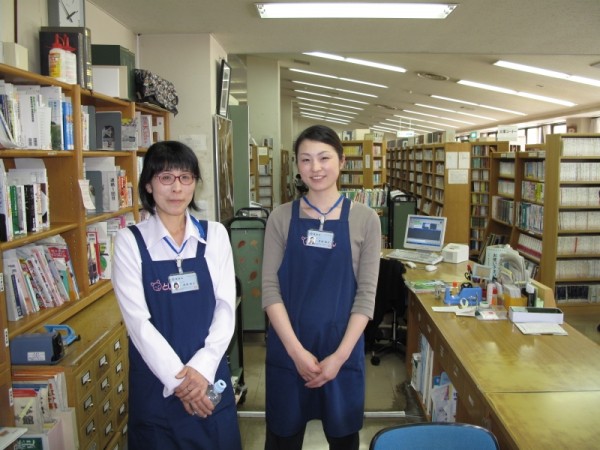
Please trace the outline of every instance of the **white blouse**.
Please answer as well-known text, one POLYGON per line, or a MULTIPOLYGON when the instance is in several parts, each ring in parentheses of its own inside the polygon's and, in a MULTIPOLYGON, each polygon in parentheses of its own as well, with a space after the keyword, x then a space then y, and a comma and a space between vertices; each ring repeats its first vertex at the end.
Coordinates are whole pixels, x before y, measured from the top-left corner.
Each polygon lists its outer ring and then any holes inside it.
MULTIPOLYGON (((186 226, 184 242, 188 241, 181 253, 182 259, 193 258, 196 254, 198 241, 206 243, 205 257, 212 281, 216 300, 215 312, 204 347, 198 350, 189 361, 181 361, 166 339, 162 336, 150 321, 150 314, 146 302, 142 283, 141 258, 138 246, 133 233, 127 229, 123 229, 118 232, 115 239, 112 272, 112 283, 129 334, 133 343, 152 372, 164 385, 163 396, 170 396, 182 380, 174 378, 186 365, 192 367, 204 376, 209 383, 213 383, 218 366, 229 345, 234 331, 236 295, 234 265, 231 247, 227 231, 221 223, 208 221, 207 242, 202 238, 186 211, 186 226)), ((163 237, 167 238, 175 248, 178 248, 156 213, 137 225, 153 261, 175 260, 176 254, 163 237)))

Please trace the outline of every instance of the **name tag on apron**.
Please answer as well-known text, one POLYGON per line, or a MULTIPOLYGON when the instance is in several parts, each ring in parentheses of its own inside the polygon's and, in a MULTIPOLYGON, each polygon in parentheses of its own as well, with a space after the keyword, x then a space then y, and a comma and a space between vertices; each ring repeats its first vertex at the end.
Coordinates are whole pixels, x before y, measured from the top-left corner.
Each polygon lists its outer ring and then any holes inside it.
POLYGON ((334 233, 329 231, 322 231, 312 229, 314 230, 308 230, 308 232, 306 244, 307 246, 320 248, 329 249, 333 248, 334 237, 334 233))
POLYGON ((187 272, 183 273, 174 274, 170 275, 168 279, 170 288, 172 293, 174 294, 191 291, 199 290, 199 286, 196 272, 187 272))

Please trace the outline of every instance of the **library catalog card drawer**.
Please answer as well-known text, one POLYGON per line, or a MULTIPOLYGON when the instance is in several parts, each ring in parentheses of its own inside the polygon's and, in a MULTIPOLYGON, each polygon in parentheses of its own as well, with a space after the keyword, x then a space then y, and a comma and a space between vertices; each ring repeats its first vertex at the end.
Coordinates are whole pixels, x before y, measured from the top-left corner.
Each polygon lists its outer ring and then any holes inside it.
POLYGON ((86 420, 93 415, 97 408, 96 403, 96 393, 94 389, 82 397, 77 399, 76 411, 76 415, 78 423, 82 423, 86 420))
POLYGON ((98 436, 97 423, 95 415, 85 421, 84 425, 80 427, 79 432, 79 436, 80 448, 88 448, 91 442, 98 442, 98 436))
POLYGON ((93 363, 91 362, 86 364, 78 371, 74 374, 75 386, 76 397, 79 399, 84 397, 87 393, 91 391, 94 384, 97 379, 97 374, 93 363))

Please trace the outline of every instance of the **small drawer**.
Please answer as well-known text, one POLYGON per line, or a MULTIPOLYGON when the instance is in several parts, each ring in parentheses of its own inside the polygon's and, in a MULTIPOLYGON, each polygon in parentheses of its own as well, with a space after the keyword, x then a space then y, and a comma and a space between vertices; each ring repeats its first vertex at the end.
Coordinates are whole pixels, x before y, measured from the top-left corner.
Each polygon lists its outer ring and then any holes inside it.
POLYGON ((111 416, 107 421, 103 422, 100 432, 100 437, 99 439, 101 448, 105 448, 114 437, 116 435, 116 431, 114 420, 111 416))
MULTIPOLYGON (((79 432, 79 436, 80 448, 89 448, 90 443, 94 442, 99 446, 99 439, 97 427, 97 423, 95 415, 84 422, 84 424, 80 427, 79 432)), ((101 448, 100 446, 96 448, 101 448)))
POLYGON ((82 423, 94 414, 97 409, 96 400, 96 393, 93 389, 91 392, 86 393, 83 397, 78 400, 76 407, 76 415, 78 423, 82 423))
POLYGON ((98 401, 103 401, 111 391, 114 385, 113 379, 115 379, 110 371, 101 376, 97 383, 97 387, 96 391, 97 393, 98 401))
POLYGON ((93 386, 97 380, 97 373, 92 362, 84 365, 81 369, 74 374, 76 397, 79 398, 84 398, 89 392, 93 390, 93 386))

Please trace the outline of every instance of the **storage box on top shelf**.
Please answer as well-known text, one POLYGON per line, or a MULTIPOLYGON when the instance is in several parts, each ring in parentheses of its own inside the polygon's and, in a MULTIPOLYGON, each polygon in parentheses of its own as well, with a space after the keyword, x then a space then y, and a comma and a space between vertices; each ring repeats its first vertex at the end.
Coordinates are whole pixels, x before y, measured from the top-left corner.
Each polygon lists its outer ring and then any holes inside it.
POLYGON ((129 81, 128 70, 126 66, 113 66, 93 65, 92 69, 94 81, 94 91, 100 93, 113 97, 129 100, 129 81))
POLYGON ((28 49, 21 45, 15 43, 9 42, 2 42, 0 45, 0 63, 6 64, 24 70, 28 70, 28 49))
POLYGON ((135 54, 126 48, 118 45, 94 44, 92 46, 92 64, 95 66, 125 66, 128 85, 128 94, 127 98, 132 101, 136 101, 134 72, 135 66, 135 54))

